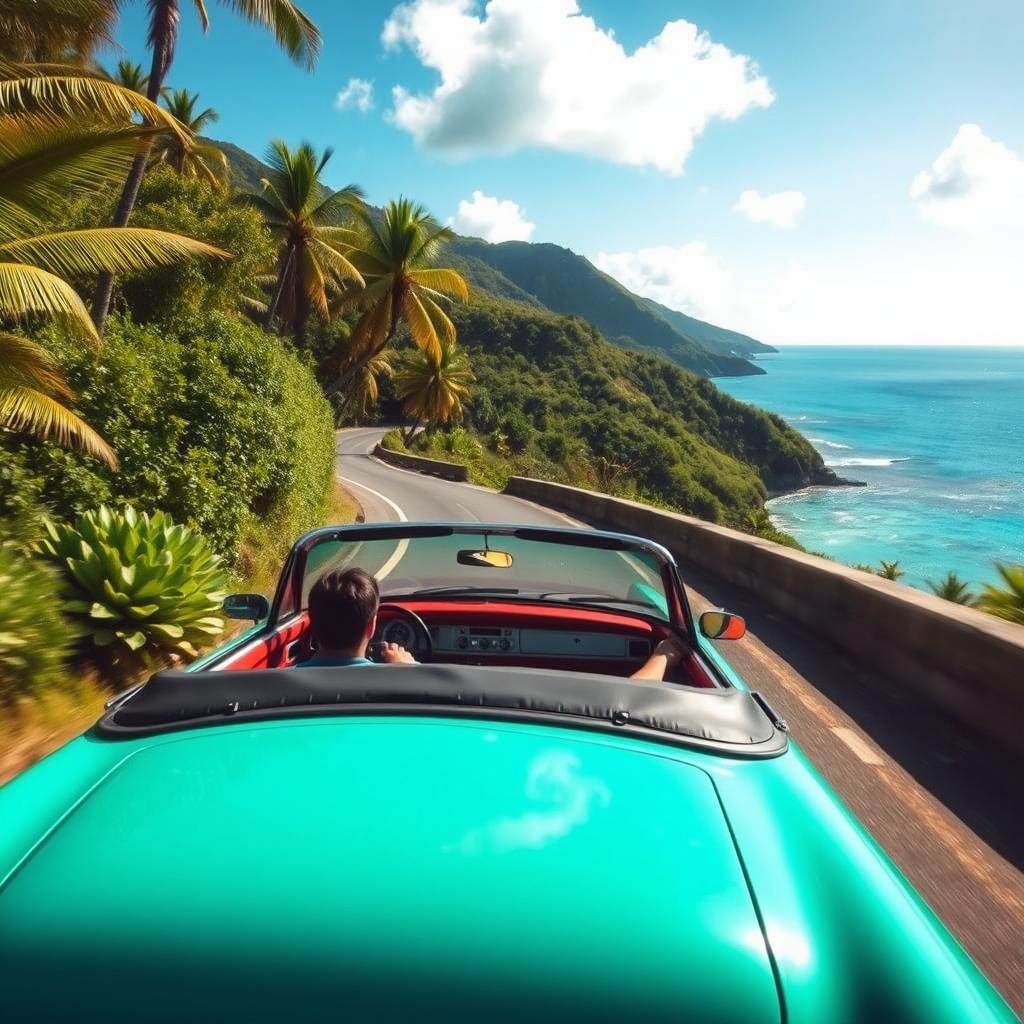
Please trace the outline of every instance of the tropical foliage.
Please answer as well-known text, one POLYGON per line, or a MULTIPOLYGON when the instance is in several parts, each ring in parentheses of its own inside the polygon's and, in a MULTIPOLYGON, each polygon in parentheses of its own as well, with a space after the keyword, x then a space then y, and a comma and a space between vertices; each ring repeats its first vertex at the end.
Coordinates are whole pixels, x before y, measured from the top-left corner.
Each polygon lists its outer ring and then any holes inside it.
MULTIPOLYGON (((44 108, 57 93, 40 92, 40 107, 33 112, 24 112, 25 91, 4 92, 17 78, 0 81, 0 321, 30 324, 48 315, 98 342, 85 305, 67 278, 108 269, 123 272, 170 264, 195 256, 226 256, 222 251, 174 233, 142 229, 116 231, 109 229, 49 230, 46 225, 47 212, 67 195, 93 190, 126 167, 156 130, 122 122, 78 123, 44 108)), ((65 404, 73 396, 49 355, 32 341, 9 331, 0 331, 0 424, 10 429, 54 438, 63 444, 75 444, 112 466, 117 461, 107 442, 65 404)), ((109 82, 83 79, 89 90, 96 86, 99 113, 110 112, 105 101, 129 111, 137 106, 128 90, 109 82)), ((24 79, 29 92, 48 78, 32 74, 24 79)))
POLYGON ((261 193, 243 193, 238 200, 257 209, 280 246, 270 300, 264 312, 258 302, 250 302, 250 307, 263 313, 265 323, 272 327, 278 318, 293 335, 302 336, 310 314, 315 312, 326 319, 330 317, 330 300, 340 295, 348 281, 361 288, 364 280, 347 255, 355 236, 351 229, 339 226, 342 220, 361 207, 362 191, 353 184, 333 193, 323 185, 320 177, 333 152, 330 148, 319 154, 306 142, 293 149, 279 139, 270 144, 266 157, 272 173, 263 180, 261 193))
POLYGON ((73 634, 63 615, 57 592, 55 574, 47 567, 29 562, 10 543, 0 545, 0 707, 10 709, 20 698, 38 695, 50 686, 60 681, 65 659, 73 634))
POLYGON ((107 436, 121 455, 120 470, 115 473, 50 444, 9 439, 0 452, 18 476, 8 489, 0 477, 0 518, 15 514, 25 501, 57 518, 82 513, 101 504, 131 504, 144 512, 166 511, 176 520, 200 529, 229 565, 236 565, 249 544, 266 544, 281 557, 291 538, 322 523, 325 499, 333 475, 334 447, 332 412, 308 368, 276 339, 229 313, 183 313, 171 324, 141 326, 118 314, 110 319, 103 347, 98 352, 78 339, 60 337, 54 330, 42 335, 77 392, 82 413, 107 436))
POLYGON ((94 662, 104 675, 131 673, 166 658, 195 657, 198 647, 208 644, 222 632, 225 621, 218 615, 228 581, 227 573, 200 533, 174 522, 163 513, 139 514, 129 506, 117 511, 103 506, 66 524, 46 523, 47 534, 39 547, 39 555, 60 570, 64 602, 63 607, 81 633, 79 651, 86 660, 94 662))
POLYGON ((936 596, 960 605, 968 605, 973 604, 975 599, 969 589, 969 584, 960 578, 956 571, 949 571, 940 581, 927 581, 928 587, 936 596))
POLYGON ((223 187, 228 175, 228 162, 224 152, 214 145, 195 138, 220 117, 212 106, 196 112, 199 94, 180 89, 165 96, 165 104, 171 115, 187 129, 188 135, 166 134, 159 139, 154 148, 153 161, 159 163, 168 163, 180 176, 201 178, 216 188, 223 187))
POLYGON ((991 614, 1014 623, 1024 624, 1024 565, 1013 565, 997 564, 996 568, 1004 586, 985 584, 976 602, 977 607, 991 614))
POLYGON ((450 297, 468 301, 468 288, 462 276, 454 269, 435 266, 452 234, 450 230, 439 226, 420 206, 404 198, 388 203, 380 215, 366 209, 354 210, 361 227, 352 242, 351 260, 361 275, 365 286, 351 291, 340 307, 345 310, 359 313, 352 340, 360 355, 334 382, 331 391, 342 392, 370 361, 392 345, 401 326, 405 327, 414 344, 437 361, 441 358, 443 346, 456 344, 456 329, 444 307, 450 297))
POLYGON ((896 581, 904 576, 905 572, 898 561, 889 561, 881 560, 878 569, 875 571, 877 575, 885 579, 896 581))
POLYGON ((6 0, 0 7, 0 59, 23 61, 87 63, 98 47, 113 42, 112 34, 118 11, 117 0, 6 0))
POLYGON ((439 356, 417 349, 404 353, 394 376, 395 391, 403 403, 403 410, 412 420, 404 439, 408 445, 419 426, 424 423, 429 430, 443 424, 461 422, 474 378, 466 353, 453 342, 442 342, 439 356))
MULTIPOLYGON (((220 0, 251 23, 260 25, 272 31, 281 47, 293 60, 310 68, 315 64, 321 42, 319 30, 307 15, 290 0, 220 0)), ((148 0, 149 26, 148 39, 152 60, 147 82, 147 98, 154 106, 163 89, 167 73, 176 55, 180 17, 180 0, 148 0)), ((113 221, 114 227, 125 227, 129 222, 146 168, 148 152, 144 150, 135 157, 127 176, 113 221)), ((93 298, 92 316, 101 330, 109 311, 113 292, 114 272, 101 273, 93 298)), ((204 32, 209 28, 209 17, 204 0, 196 0, 196 10, 204 32)))

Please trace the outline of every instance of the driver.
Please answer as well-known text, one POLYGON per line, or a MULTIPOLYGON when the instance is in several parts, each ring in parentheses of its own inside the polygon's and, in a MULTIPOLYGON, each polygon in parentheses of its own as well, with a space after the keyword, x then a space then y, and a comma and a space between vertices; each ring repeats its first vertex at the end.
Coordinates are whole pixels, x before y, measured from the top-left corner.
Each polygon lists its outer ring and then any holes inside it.
MULTIPOLYGON (((366 654, 369 643, 375 632, 379 602, 379 590, 375 578, 357 567, 327 573, 314 584, 309 594, 308 609, 314 654, 295 667, 337 667, 367 665, 371 663, 366 654)), ((398 644, 382 644, 382 661, 393 664, 417 664, 412 655, 398 644)))

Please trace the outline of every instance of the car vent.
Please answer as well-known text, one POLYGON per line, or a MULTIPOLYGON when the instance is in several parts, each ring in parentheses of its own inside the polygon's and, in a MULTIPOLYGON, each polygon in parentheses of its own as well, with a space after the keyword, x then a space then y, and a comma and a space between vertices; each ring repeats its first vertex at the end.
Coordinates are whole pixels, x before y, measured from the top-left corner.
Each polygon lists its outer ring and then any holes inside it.
POLYGON ((639 659, 645 659, 649 656, 651 648, 649 641, 640 639, 630 639, 628 646, 628 654, 630 658, 639 659))

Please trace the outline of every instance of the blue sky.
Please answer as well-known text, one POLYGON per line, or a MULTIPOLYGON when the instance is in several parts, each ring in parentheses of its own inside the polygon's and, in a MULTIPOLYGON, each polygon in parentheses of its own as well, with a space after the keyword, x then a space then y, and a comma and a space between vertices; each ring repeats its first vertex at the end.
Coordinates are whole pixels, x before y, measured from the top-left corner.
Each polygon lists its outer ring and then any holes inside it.
MULTIPOLYGON (((327 179, 336 186, 355 180, 378 203, 404 192, 468 233, 556 242, 582 253, 632 288, 695 315, 780 343, 1024 344, 1024 321, 1015 302, 1024 266, 1024 124, 1019 67, 1024 7, 1018 0, 861 0, 857 4, 579 0, 413 0, 409 3, 304 1, 324 35, 324 51, 314 74, 289 64, 266 32, 246 25, 225 6, 209 3, 212 27, 204 38, 188 4, 170 83, 197 91, 222 114, 214 133, 260 155, 272 136, 335 148, 327 179), (340 109, 336 97, 355 79, 348 105, 340 109)), ((128 56, 144 60, 145 5, 127 7, 119 38, 128 56)))

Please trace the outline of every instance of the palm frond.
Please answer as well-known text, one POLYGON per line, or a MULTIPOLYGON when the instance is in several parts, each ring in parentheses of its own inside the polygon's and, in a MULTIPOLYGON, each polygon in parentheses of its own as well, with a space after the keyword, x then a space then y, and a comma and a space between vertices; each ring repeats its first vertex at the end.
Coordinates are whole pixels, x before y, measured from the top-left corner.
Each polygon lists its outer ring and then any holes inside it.
POLYGON ((37 437, 53 439, 61 445, 78 447, 113 468, 118 466, 116 455, 103 438, 83 420, 53 397, 30 387, 14 386, 0 389, 0 423, 8 429, 32 434, 37 437))
POLYGON ((90 72, 83 68, 46 65, 14 64, 8 61, 0 61, 0 113, 23 113, 40 110, 44 113, 66 117, 82 115, 123 123, 137 117, 150 124, 184 136, 186 131, 171 114, 141 94, 111 81, 100 72, 90 72))
POLYGON ((412 338, 416 345, 432 358, 439 359, 441 354, 441 341, 435 324, 425 308, 418 295, 411 289, 404 294, 402 306, 402 313, 412 338))
POLYGON ((0 118, 0 237, 35 227, 55 205, 71 194, 94 191, 123 176, 136 155, 151 143, 158 129, 135 125, 117 125, 97 128, 73 125, 65 119, 37 112, 33 114, 0 118))
POLYGON ((98 344, 100 340, 87 309, 78 294, 69 284, 53 274, 34 266, 8 262, 0 262, 0 314, 16 318, 29 314, 44 314, 56 316, 76 325, 91 339, 98 344))
POLYGON ((264 25, 273 31, 280 46, 294 61, 311 69, 315 66, 321 45, 320 32, 314 22, 290 0, 223 0, 226 4, 251 22, 264 25))
POLYGON ((350 280, 358 287, 362 287, 364 283, 363 277, 352 263, 341 253, 315 236, 307 239, 307 247, 314 253, 316 257, 329 271, 331 275, 341 280, 350 280))
POLYGON ((59 368, 50 353, 27 337, 7 332, 0 332, 0 389, 16 386, 29 386, 68 400, 72 394, 59 368))
POLYGON ((230 254, 200 241, 162 230, 143 228, 96 228, 46 234, 0 244, 0 260, 15 263, 29 263, 55 274, 65 276, 81 273, 93 273, 104 270, 119 274, 170 265, 192 257, 230 258, 230 254))
POLYGON ((451 268, 428 268, 409 271, 408 277, 416 283, 437 292, 467 301, 469 297, 468 286, 461 274, 451 268))

